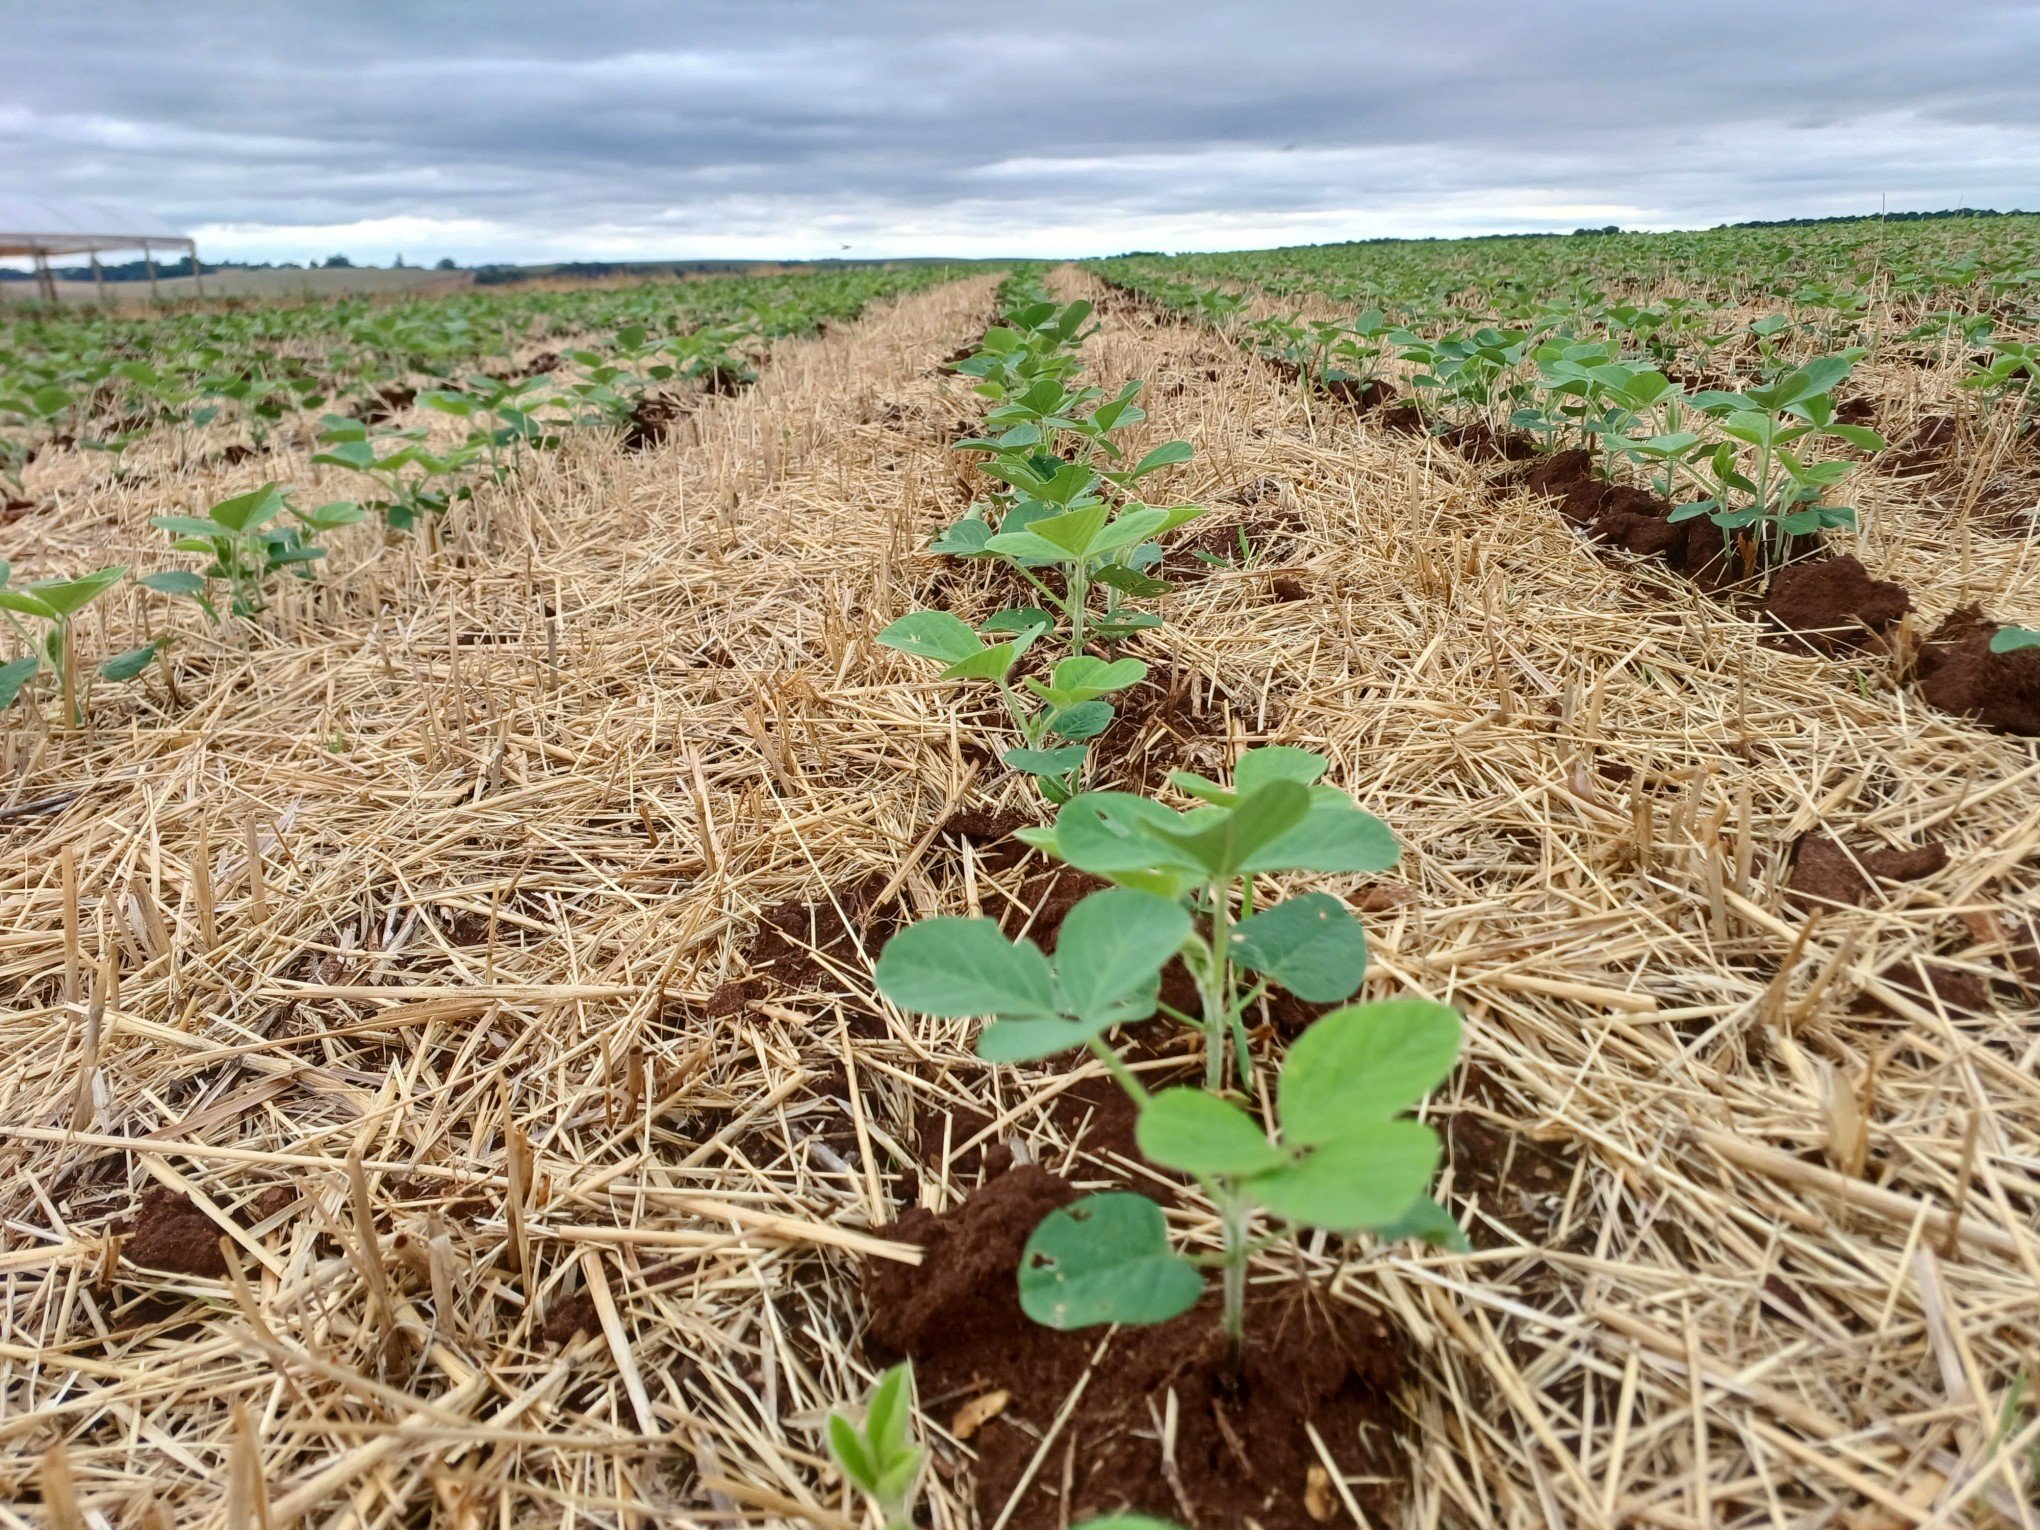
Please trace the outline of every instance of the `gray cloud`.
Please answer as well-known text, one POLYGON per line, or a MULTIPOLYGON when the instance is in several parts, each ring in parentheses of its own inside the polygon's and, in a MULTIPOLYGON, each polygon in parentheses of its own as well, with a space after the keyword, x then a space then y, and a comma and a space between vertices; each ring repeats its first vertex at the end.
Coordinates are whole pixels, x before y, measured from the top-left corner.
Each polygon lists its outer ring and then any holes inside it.
POLYGON ((855 253, 1073 253, 1626 222, 1670 227, 1731 219, 1954 204, 2040 206, 2040 5, 1718 0, 1705 8, 1634 0, 1436 0, 1416 6, 1041 0, 1010 11, 921 0, 627 0, 569 5, 490 0, 308 5, 232 0, 184 13, 134 0, 13 0, 0 72, 0 162, 17 169, 10 190, 133 202, 193 228, 218 255, 511 258, 855 253))

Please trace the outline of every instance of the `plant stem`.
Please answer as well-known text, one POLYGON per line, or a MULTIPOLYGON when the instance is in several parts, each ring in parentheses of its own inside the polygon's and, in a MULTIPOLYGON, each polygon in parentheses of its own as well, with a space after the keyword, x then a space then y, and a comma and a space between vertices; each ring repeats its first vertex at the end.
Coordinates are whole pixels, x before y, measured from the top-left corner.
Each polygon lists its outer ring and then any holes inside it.
POLYGON ((1229 1017, 1228 942, 1230 923, 1230 903, 1227 889, 1223 883, 1216 883, 1210 889, 1212 905, 1211 937, 1206 968, 1200 976, 1200 995, 1206 1039, 1206 1088, 1214 1092, 1222 1091, 1225 1079, 1225 1059, 1229 1017))
POLYGON ((1222 1325, 1236 1361, 1244 1339, 1244 1314, 1247 1269, 1251 1253, 1248 1236, 1251 1207, 1244 1197, 1232 1196, 1221 1201, 1223 1266, 1222 1273, 1222 1325))

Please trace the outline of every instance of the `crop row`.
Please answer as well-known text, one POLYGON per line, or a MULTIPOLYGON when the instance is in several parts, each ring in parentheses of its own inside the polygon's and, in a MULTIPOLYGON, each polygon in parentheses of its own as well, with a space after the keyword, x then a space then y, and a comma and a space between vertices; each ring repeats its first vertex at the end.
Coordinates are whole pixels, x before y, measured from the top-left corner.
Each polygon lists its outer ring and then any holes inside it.
POLYGON ((911 267, 544 291, 486 289, 467 294, 379 303, 360 297, 327 303, 196 310, 137 320, 72 309, 53 314, 0 314, 0 481, 20 496, 27 464, 51 444, 107 453, 118 471, 124 453, 152 430, 188 431, 217 423, 240 428, 259 451, 285 421, 307 423, 327 409, 374 416, 421 390, 489 394, 538 372, 613 367, 659 381, 670 375, 739 374, 772 342, 854 314, 869 302, 951 278, 948 267, 911 267), (534 345, 555 347, 517 376, 509 375, 520 352, 534 345))
MULTIPOLYGON (((1124 435, 1142 420, 1138 380, 1110 392, 1081 378, 1091 304, 1055 302, 1031 280, 1002 288, 1003 319, 956 368, 987 403, 979 429, 953 445, 975 456, 991 490, 931 543, 933 553, 995 565, 999 584, 1034 597, 973 626, 947 610, 914 610, 883 630, 881 644, 938 663, 941 680, 996 688, 1011 730, 1001 756, 1053 809, 1053 821, 1018 834, 1037 853, 1108 884, 1078 901, 1061 922, 1052 953, 984 918, 934 917, 909 926, 884 945, 874 971, 879 993, 910 1014, 981 1019, 977 1056, 1000 1067, 1090 1057, 1124 1089, 1137 1113, 1134 1139, 1151 1165, 1196 1182, 1219 1214, 1220 1247, 1208 1256, 1175 1249, 1160 1205, 1133 1190, 1092 1193, 1046 1214, 1033 1229, 1013 1273, 1020 1310, 1048 1330, 1168 1322, 1199 1304, 1208 1267, 1218 1272, 1217 1325, 1236 1360, 1247 1333, 1247 1267, 1262 1248, 1311 1229, 1465 1246, 1459 1227, 1428 1192, 1442 1153, 1436 1130, 1408 1114, 1455 1066, 1462 1027, 1454 1009, 1416 996, 1354 1004, 1368 969, 1368 938, 1347 904, 1323 890, 1281 897, 1270 878, 1385 871, 1401 853, 1391 829, 1323 779, 1329 761, 1305 748, 1248 748, 1224 781, 1177 770, 1167 785, 1186 806, 1093 785, 1088 743, 1114 727, 1112 697, 1143 680, 1148 667, 1121 646, 1164 625, 1146 604, 1164 595, 1163 541, 1203 512, 1199 505, 1147 503, 1148 485, 1193 455, 1189 442, 1169 441, 1133 458, 1124 435), (1151 1089, 1124 1058, 1149 1022, 1186 1028, 1202 1058, 1202 1082, 1151 1089), (1277 1060, 1257 1054, 1248 1018, 1274 989, 1321 1013, 1277 1060), (1171 1003, 1164 973, 1179 966, 1189 992, 1171 1003)), ((891 1525, 908 1525, 923 1452, 912 1438, 909 1373, 900 1367, 880 1381, 861 1427, 840 1414, 831 1422, 831 1449, 891 1525)))
MULTIPOLYGON (((330 370, 384 390, 399 381, 418 404, 463 426, 460 440, 441 445, 423 428, 370 422, 376 411, 322 413, 304 426, 318 448, 310 462, 352 475, 357 496, 314 504, 272 481, 225 498, 198 514, 164 514, 150 520, 167 538, 165 565, 139 574, 135 583, 154 597, 189 603, 215 627, 259 617, 278 578, 310 579, 327 552, 320 540, 374 516, 391 539, 418 532, 435 541, 440 518, 484 483, 506 482, 531 452, 555 449, 570 429, 644 432, 650 403, 677 408, 664 389, 725 392, 753 381, 759 346, 853 314, 865 304, 943 279, 941 268, 615 290, 601 295, 604 314, 650 311, 676 292, 689 294, 666 331, 630 321, 599 346, 576 347, 546 370, 519 376, 431 374, 446 386, 412 390, 416 372, 330 370), (769 312, 752 306, 770 292, 769 312)), ((36 449, 29 431, 65 422, 86 426, 147 396, 146 420, 182 431, 210 423, 231 395, 252 422, 269 420, 280 395, 249 380, 251 361, 210 354, 203 361, 103 359, 67 385, 48 381, 23 394, 0 391, 0 442, 15 441, 13 461, 23 465, 36 449), (107 393, 108 378, 133 391, 107 393)), ((78 653, 78 617, 130 577, 126 564, 12 585, 10 564, 0 559, 0 615, 21 650, 0 664, 0 712, 53 684, 66 725, 81 725, 92 682, 130 682, 168 659, 174 628, 113 654, 89 658, 78 653)), ((596 301, 585 294, 539 294, 538 314, 589 319, 596 301), (575 298, 573 307, 542 300, 575 298)), ((308 414, 327 400, 309 371, 306 391, 288 390, 293 408, 308 414)), ((457 307, 436 317, 442 334, 473 330, 473 314, 457 307)), ((325 309, 280 310, 320 334, 334 319, 325 309)), ((137 432, 80 441, 119 456, 137 432)), ((165 320, 169 324, 249 317, 236 313, 165 320)), ((508 310, 520 296, 475 299, 508 310)), ((397 316, 413 329, 429 321, 417 312, 397 316)), ((63 366, 85 366, 75 351, 63 366)), ((62 369, 47 351, 45 368, 62 369)))
MULTIPOLYGON (((1666 352, 1601 310, 1515 328, 1450 324, 1440 313, 1394 323, 1377 307, 1344 321, 1279 315, 1249 318, 1241 294, 1155 275, 1134 261, 1105 265, 1107 279, 1160 309, 1239 336, 1312 395, 1339 399, 1388 423, 1440 439, 1476 457, 1509 457, 1535 463, 1521 475, 1597 541, 1664 558, 1708 589, 1727 590, 1782 579, 1788 591, 1817 570, 1825 531, 1858 528, 1858 511, 1841 497, 1846 483, 1889 444, 1877 429, 1851 419, 1840 391, 1867 352, 1861 345, 1813 355, 1784 344, 1790 321, 1771 315, 1741 326, 1736 374, 1694 386, 1673 376, 1666 352)), ((2013 733, 2040 732, 2033 656, 2040 634, 1965 610, 1926 640, 1927 699, 2013 733)), ((1993 430, 2016 448, 2040 444, 2040 343, 1999 338, 1974 357, 1962 382, 1993 430)), ((1847 559, 1843 601, 1795 618, 1790 598, 1769 603, 1785 625, 1812 630, 1814 647, 1886 647, 1910 600, 1900 587, 1871 579, 1847 559)))

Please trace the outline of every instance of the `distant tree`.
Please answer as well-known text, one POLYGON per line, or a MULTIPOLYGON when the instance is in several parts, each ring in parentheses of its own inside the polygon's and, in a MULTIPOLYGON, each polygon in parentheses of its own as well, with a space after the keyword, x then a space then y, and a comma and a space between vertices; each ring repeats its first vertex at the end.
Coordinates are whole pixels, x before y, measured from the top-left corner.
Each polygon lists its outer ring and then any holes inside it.
POLYGON ((450 257, 442 257, 436 264, 435 270, 449 271, 458 269, 456 262, 450 257))
POLYGON ((395 256, 392 269, 405 269, 405 262, 400 251, 395 256))
POLYGON ((350 269, 353 264, 345 254, 335 254, 326 258, 321 264, 322 268, 329 269, 350 269))

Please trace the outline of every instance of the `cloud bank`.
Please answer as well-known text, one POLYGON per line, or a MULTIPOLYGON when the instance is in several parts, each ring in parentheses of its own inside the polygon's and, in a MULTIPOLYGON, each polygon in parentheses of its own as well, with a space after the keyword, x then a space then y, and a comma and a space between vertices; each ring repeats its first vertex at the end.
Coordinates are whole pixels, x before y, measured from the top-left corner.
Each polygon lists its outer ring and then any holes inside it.
POLYGON ((574 6, 513 0, 356 1, 318 6, 232 0, 182 12, 131 0, 16 0, 6 7, 0 148, 12 191, 129 202, 191 228, 210 257, 506 260, 936 254, 1071 255, 1602 225, 1673 228, 1740 219, 1968 205, 2040 208, 2040 5, 1717 1, 1705 8, 1637 0, 1433 0, 1421 5, 1043 0, 1009 11, 920 0, 595 0, 574 6))

